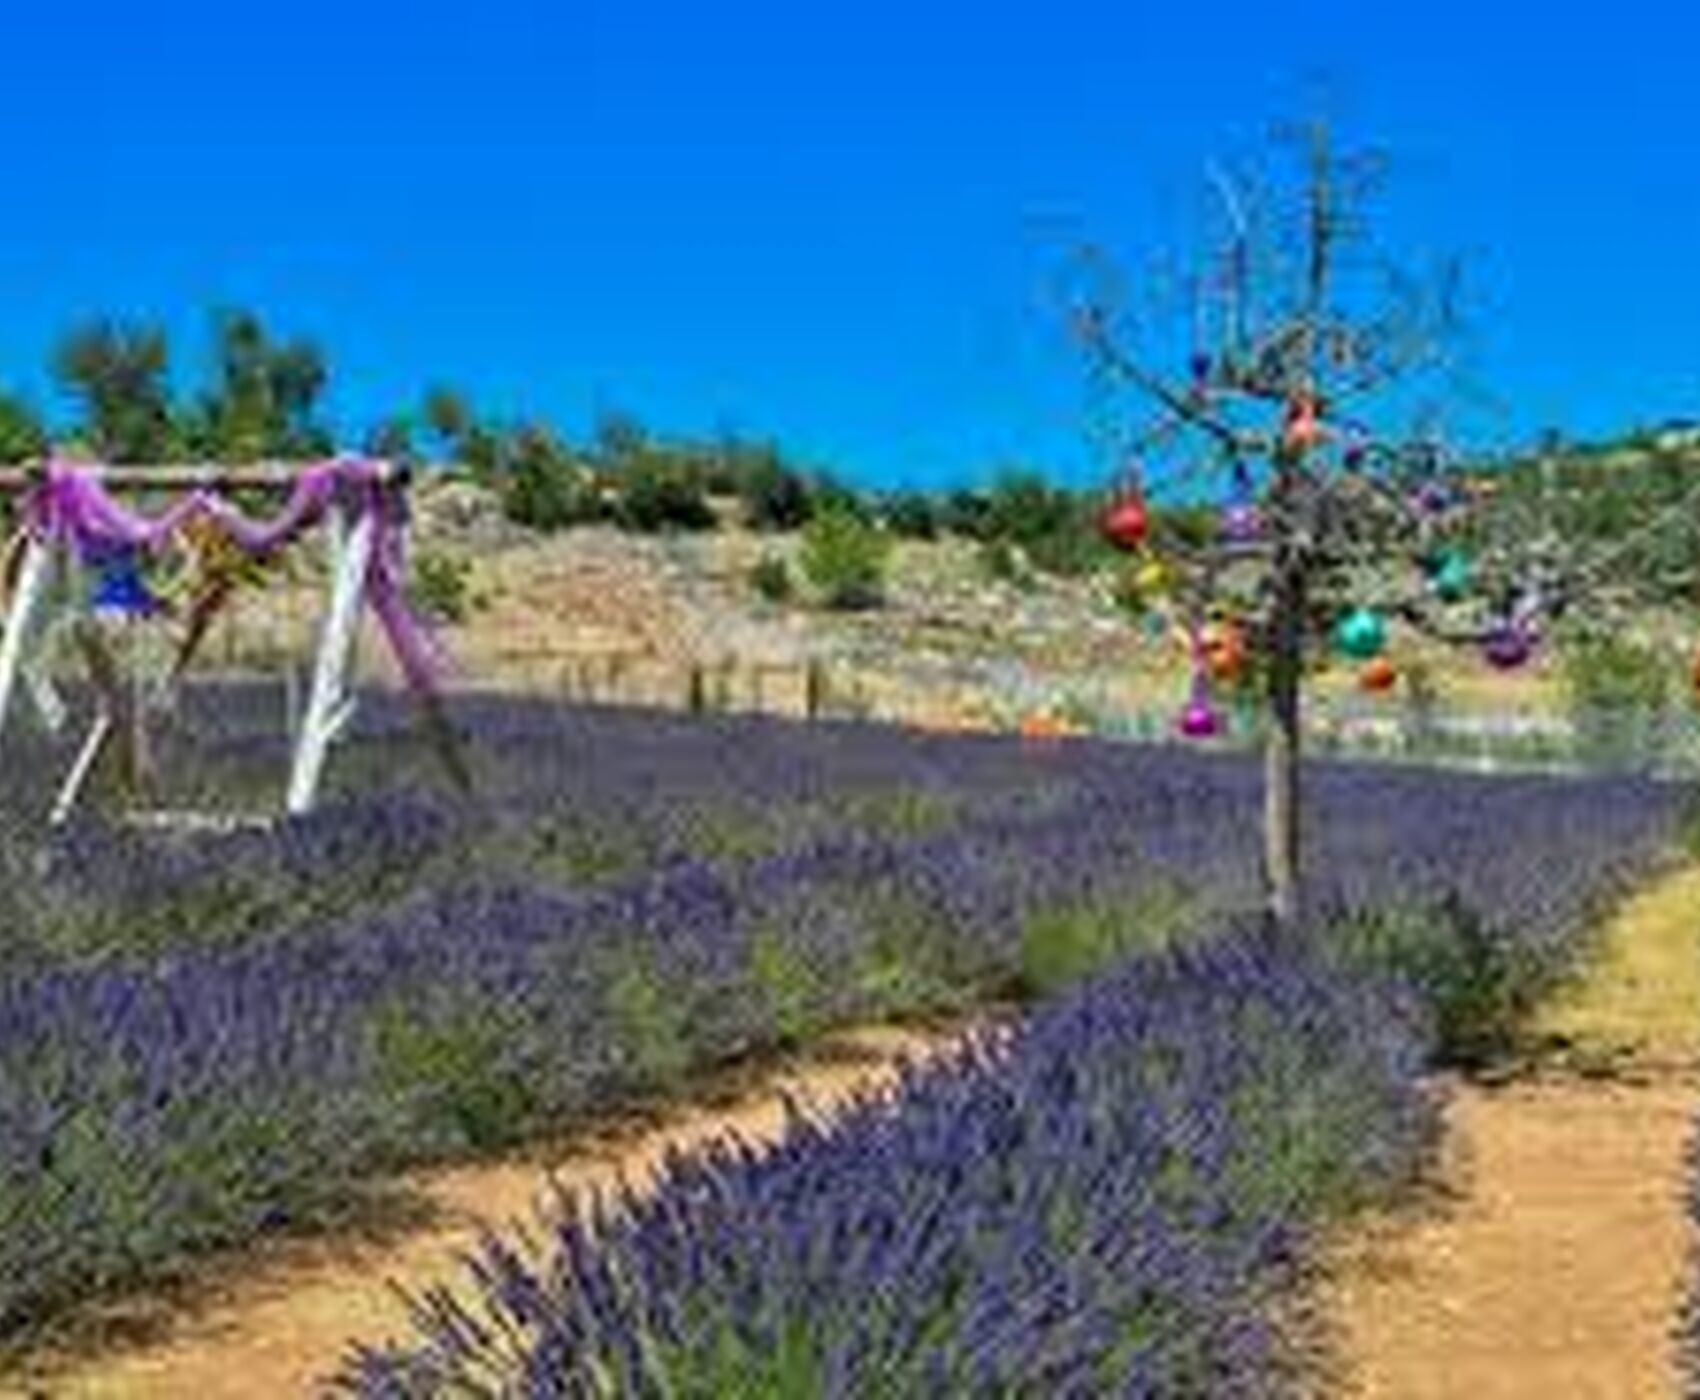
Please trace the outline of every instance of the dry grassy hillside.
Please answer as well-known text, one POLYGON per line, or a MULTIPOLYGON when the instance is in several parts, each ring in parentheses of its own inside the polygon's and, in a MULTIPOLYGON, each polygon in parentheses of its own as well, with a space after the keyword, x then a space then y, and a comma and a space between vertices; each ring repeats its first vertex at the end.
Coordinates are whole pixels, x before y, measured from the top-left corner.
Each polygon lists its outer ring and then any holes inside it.
MULTIPOLYGON (((415 550, 467 565, 469 610, 461 621, 439 627, 461 682, 472 685, 527 688, 632 703, 685 704, 694 668, 710 703, 798 712, 805 708, 808 668, 826 677, 832 709, 855 708, 925 723, 1002 724, 1081 692, 1114 709, 1177 705, 1186 685, 1186 660, 1171 638, 1143 634, 1115 607, 1108 580, 1033 576, 1019 584, 989 577, 972 544, 957 540, 900 543, 895 551, 885 607, 864 613, 834 613, 813 605, 797 565, 798 537, 751 534, 726 509, 721 530, 659 537, 594 526, 541 536, 507 523, 493 500, 463 483, 427 482, 416 493, 415 550), (761 598, 750 581, 751 569, 764 555, 784 558, 799 582, 799 596, 783 606, 761 598)), ((214 659, 304 660, 322 585, 309 561, 296 584, 248 600, 230 634, 212 648, 214 659)), ((1410 638, 1396 638, 1395 657, 1432 662, 1443 699, 1459 705, 1546 710, 1559 701, 1557 681, 1543 664, 1506 677, 1470 657, 1438 653, 1410 638)), ((1343 669, 1322 679, 1323 691, 1351 691, 1354 673, 1343 669)), ((365 662, 382 669, 381 649, 367 642, 365 662)))

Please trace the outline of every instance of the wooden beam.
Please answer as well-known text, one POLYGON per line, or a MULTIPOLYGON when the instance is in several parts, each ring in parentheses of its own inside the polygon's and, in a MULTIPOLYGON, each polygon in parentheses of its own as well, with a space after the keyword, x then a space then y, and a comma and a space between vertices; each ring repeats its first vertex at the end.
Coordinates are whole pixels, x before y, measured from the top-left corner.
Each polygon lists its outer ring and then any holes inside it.
MULTIPOLYGON (((302 474, 304 465, 261 463, 236 466, 216 464, 178 464, 154 466, 113 466, 91 465, 86 467, 109 489, 132 491, 212 489, 287 492, 302 474)), ((0 469, 0 496, 22 494, 40 483, 43 465, 38 463, 0 469)), ((398 484, 405 482, 410 472, 405 463, 378 462, 379 481, 398 484)))

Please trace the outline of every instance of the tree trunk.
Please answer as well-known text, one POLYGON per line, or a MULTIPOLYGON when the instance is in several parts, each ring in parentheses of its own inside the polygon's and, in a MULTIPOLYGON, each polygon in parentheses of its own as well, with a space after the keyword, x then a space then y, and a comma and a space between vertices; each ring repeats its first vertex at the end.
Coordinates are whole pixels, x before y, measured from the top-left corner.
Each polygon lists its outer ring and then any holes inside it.
POLYGON ((1278 482, 1277 491, 1287 499, 1277 503, 1277 517, 1286 523, 1276 552, 1267 695, 1268 722, 1265 739, 1264 808, 1264 882, 1267 916, 1278 925, 1291 925, 1298 913, 1301 819, 1299 781, 1301 700, 1305 597, 1303 561, 1291 537, 1291 479, 1278 482))
POLYGON ((1270 697, 1270 722, 1265 742, 1264 880, 1268 914, 1277 924, 1290 924, 1297 915, 1299 854, 1299 766, 1300 748, 1298 687, 1296 673, 1272 678, 1270 697))

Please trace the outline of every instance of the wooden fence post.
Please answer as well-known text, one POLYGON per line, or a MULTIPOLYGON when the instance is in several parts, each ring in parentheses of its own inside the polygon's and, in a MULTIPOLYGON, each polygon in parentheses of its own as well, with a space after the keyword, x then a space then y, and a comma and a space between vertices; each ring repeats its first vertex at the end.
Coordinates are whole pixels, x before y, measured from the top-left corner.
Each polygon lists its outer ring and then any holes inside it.
POLYGON ((805 683, 805 717, 811 721, 819 719, 825 707, 826 685, 823 665, 818 658, 812 657, 806 662, 805 683))

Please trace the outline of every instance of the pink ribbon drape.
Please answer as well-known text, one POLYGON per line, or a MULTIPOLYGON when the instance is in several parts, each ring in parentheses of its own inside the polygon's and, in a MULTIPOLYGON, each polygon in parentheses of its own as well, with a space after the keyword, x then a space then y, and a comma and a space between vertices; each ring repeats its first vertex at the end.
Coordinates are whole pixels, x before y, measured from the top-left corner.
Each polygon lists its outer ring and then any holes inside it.
POLYGON ((359 515, 372 514, 376 527, 375 545, 364 583, 365 596, 411 688, 426 693, 434 691, 446 666, 432 636, 405 600, 404 525, 393 494, 384 490, 382 464, 365 458, 344 456, 311 465, 300 472, 280 513, 269 519, 256 519, 211 490, 196 489, 153 518, 122 505, 105 489, 94 469, 61 460, 50 461, 26 506, 26 524, 37 536, 70 545, 85 557, 122 548, 159 552, 195 520, 211 519, 247 554, 261 558, 286 545, 320 520, 341 498, 359 515))

